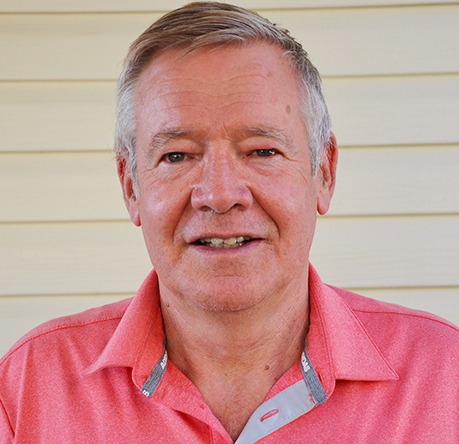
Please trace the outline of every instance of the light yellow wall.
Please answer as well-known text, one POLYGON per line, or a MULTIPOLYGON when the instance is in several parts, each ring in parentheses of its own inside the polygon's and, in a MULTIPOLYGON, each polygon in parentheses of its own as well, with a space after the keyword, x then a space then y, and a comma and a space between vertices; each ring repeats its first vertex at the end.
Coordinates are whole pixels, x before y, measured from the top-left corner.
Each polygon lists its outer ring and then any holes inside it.
MULTIPOLYGON (((320 219, 312 259, 326 281, 381 299, 427 310, 459 323, 459 2, 340 0, 249 0, 237 3, 256 8, 276 22, 290 29, 302 42, 323 75, 325 91, 341 150, 337 191, 330 215, 320 219)), ((147 26, 163 13, 164 1, 44 0, 0 1, 0 128, 0 355, 23 333, 46 319, 131 296, 150 268, 140 232, 129 223, 122 201, 111 152, 115 81, 129 43, 147 26)), ((168 1, 171 8, 184 2, 168 1)))

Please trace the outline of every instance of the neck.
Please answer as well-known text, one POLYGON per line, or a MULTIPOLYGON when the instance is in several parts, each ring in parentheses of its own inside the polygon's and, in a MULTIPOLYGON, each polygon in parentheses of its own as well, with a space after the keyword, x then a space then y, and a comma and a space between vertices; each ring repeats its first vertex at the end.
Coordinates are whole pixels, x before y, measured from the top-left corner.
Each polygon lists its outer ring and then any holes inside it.
POLYGON ((234 439, 239 435, 253 411, 262 403, 277 380, 299 359, 304 347, 306 333, 308 325, 308 301, 307 292, 276 299, 285 302, 270 309, 257 307, 235 312, 214 312, 198 310, 186 310, 169 302, 162 305, 162 309, 168 345, 168 351, 171 361, 198 387, 210 408, 215 415, 234 439))

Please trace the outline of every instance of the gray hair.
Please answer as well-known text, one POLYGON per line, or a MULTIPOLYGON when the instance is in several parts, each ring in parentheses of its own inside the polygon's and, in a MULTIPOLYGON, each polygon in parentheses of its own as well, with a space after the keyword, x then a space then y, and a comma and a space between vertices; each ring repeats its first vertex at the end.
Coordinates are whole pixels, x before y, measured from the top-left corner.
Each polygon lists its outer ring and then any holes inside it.
POLYGON ((114 149, 116 156, 125 160, 130 167, 135 189, 137 188, 137 172, 135 102, 135 92, 138 79, 146 65, 157 55, 169 49, 183 49, 186 53, 207 45, 244 44, 260 41, 274 44, 282 49, 294 72, 298 75, 303 106, 302 111, 307 128, 313 174, 317 174, 323 151, 328 149, 330 143, 331 121, 322 92, 320 74, 311 62, 302 46, 284 29, 277 26, 254 12, 233 5, 216 2, 194 2, 166 14, 148 28, 133 42, 126 57, 123 70, 118 81, 117 94, 117 108, 114 149))

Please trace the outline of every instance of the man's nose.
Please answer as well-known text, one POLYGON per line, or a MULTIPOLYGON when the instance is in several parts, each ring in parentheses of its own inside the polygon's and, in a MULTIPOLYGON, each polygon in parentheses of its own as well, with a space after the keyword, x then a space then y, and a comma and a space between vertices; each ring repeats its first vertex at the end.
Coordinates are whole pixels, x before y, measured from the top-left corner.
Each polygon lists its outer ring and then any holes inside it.
POLYGON ((205 211, 213 211, 217 213, 224 213, 235 207, 242 209, 247 209, 252 205, 253 197, 247 182, 245 167, 242 159, 239 159, 226 152, 208 155, 203 161, 203 165, 198 182, 194 185, 191 196, 191 203, 193 208, 205 211))

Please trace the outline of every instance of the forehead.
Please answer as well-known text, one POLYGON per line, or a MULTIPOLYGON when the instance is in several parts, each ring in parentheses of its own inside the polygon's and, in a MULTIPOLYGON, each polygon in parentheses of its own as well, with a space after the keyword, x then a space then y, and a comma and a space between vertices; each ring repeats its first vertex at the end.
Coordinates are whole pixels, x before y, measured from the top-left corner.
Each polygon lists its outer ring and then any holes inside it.
POLYGON ((299 82, 288 61, 279 47, 266 43, 259 42, 243 45, 207 46, 188 52, 181 50, 170 50, 156 57, 146 66, 139 79, 136 94, 136 118, 139 130, 144 125, 153 131, 166 126, 198 125, 204 131, 223 126, 227 128, 245 125, 256 127, 261 123, 265 126, 282 129, 300 120, 299 82))
POLYGON ((285 86, 285 81, 296 90, 298 86, 297 75, 293 71, 281 48, 273 44, 262 42, 256 42, 245 44, 211 45, 202 47, 189 51, 185 49, 176 49, 168 50, 153 58, 145 67, 140 76, 137 91, 145 92, 147 88, 163 94, 172 88, 181 90, 186 86, 195 87, 212 92, 223 92, 225 87, 240 87, 241 91, 244 85, 253 82, 255 86, 262 88, 273 88, 276 84, 285 86))

